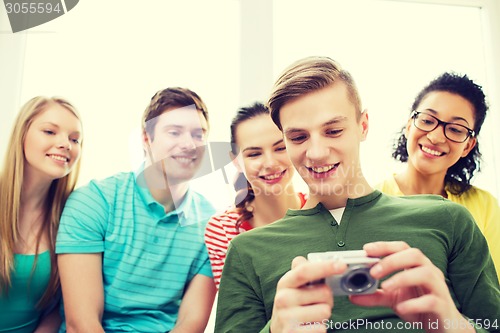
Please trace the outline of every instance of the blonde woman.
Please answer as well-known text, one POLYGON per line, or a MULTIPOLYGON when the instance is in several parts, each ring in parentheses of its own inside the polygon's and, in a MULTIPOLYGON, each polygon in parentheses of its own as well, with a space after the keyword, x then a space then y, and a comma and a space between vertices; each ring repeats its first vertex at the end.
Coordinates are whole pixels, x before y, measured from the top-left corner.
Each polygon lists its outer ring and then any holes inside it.
POLYGON ((66 199, 75 186, 80 164, 82 132, 82 126, 79 114, 69 102, 61 98, 34 97, 25 104, 18 115, 11 134, 0 175, 0 332, 31 333, 57 332, 60 322, 57 305, 59 298, 59 280, 54 247, 60 216, 66 199))

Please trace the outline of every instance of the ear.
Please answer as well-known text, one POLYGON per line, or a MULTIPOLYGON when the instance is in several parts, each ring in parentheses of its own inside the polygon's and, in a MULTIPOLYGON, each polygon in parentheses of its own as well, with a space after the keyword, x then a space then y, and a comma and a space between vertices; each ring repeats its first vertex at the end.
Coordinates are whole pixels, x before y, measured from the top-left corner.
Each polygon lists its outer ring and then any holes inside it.
POLYGON ((239 172, 243 172, 243 169, 240 160, 240 154, 237 155, 233 154, 230 150, 229 154, 230 158, 231 159, 233 164, 237 170, 239 172))
POLYGON ((465 147, 464 148, 463 153, 462 151, 461 157, 464 157, 468 155, 470 151, 474 148, 477 142, 477 141, 476 137, 471 137, 473 138, 469 138, 465 147))
POLYGON ((367 140, 366 139, 368 132, 369 128, 368 113, 366 108, 361 114, 359 122, 361 127, 361 141, 367 140))
POLYGON ((405 131, 404 134, 406 138, 408 138, 409 132, 412 125, 413 118, 409 118, 405 127, 405 131))
POLYGON ((148 135, 146 131, 143 131, 142 136, 142 143, 143 149, 147 158, 151 158, 150 154, 151 150, 150 143, 151 143, 151 139, 149 135, 148 135))

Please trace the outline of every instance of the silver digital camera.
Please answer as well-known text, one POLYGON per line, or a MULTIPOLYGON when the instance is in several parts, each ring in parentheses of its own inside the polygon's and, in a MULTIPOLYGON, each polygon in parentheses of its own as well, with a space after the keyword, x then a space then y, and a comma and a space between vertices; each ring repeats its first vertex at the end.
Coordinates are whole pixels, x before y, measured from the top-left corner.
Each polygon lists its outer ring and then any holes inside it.
POLYGON ((355 251, 336 251, 312 253, 307 254, 309 262, 340 261, 346 263, 348 267, 346 271, 341 275, 334 275, 326 277, 323 281, 318 281, 314 283, 325 283, 330 286, 334 296, 345 295, 370 294, 375 292, 378 287, 378 280, 372 277, 369 273, 371 267, 381 259, 378 258, 368 257, 363 249, 355 251))

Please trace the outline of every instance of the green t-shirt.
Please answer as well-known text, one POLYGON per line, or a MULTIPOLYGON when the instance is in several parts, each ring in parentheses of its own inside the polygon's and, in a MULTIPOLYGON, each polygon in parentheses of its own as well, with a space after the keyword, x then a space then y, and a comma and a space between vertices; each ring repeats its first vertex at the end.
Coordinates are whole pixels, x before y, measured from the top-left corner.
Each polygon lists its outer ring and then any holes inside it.
MULTIPOLYGON (((235 238, 230 246, 223 271, 217 305, 216 332, 258 332, 263 329, 271 318, 277 281, 290 269, 292 259, 297 256, 305 256, 311 252, 360 250, 365 243, 376 241, 405 241, 411 246, 419 249, 443 272, 452 297, 461 313, 469 318, 495 321, 499 326, 500 296, 498 280, 485 240, 470 214, 464 207, 437 196, 423 196, 392 197, 376 191, 364 197, 348 200, 340 225, 321 203, 314 208, 302 210, 289 210, 284 218, 268 226, 247 232, 235 238)), ((398 325, 406 324, 390 309, 379 307, 361 307, 351 304, 347 297, 337 296, 334 301, 334 308, 328 326, 335 328, 335 332, 344 332, 355 329, 359 332, 364 331, 361 326, 352 327, 351 323, 369 321, 373 326, 365 325, 365 331, 409 332, 408 328, 396 329, 398 325), (372 324, 391 323, 391 329, 375 329, 372 324)), ((499 332, 498 328, 490 332, 499 332)))

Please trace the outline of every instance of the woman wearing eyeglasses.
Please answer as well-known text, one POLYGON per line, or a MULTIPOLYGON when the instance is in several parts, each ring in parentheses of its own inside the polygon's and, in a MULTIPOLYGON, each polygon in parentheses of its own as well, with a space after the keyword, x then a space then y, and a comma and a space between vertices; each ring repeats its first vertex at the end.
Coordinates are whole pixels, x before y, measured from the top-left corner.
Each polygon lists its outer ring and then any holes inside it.
POLYGON ((500 208, 497 200, 488 192, 471 185, 471 180, 475 172, 479 171, 480 157, 479 147, 477 138, 486 115, 487 106, 482 88, 467 77, 451 73, 444 73, 422 89, 413 103, 409 119, 394 147, 393 158, 402 162, 407 162, 406 170, 384 181, 378 188, 383 192, 394 195, 434 194, 440 195, 467 208, 473 216, 477 224, 487 240, 497 272, 500 277, 500 208))

